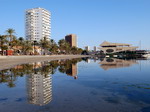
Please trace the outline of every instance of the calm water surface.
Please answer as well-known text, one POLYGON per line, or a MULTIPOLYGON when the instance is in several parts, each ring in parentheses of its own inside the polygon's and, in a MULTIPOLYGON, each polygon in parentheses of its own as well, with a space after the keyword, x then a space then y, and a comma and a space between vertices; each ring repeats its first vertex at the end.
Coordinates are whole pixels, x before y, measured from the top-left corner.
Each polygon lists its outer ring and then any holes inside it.
POLYGON ((31 63, 23 65, 19 65, 13 68, 5 70, 0 71, 0 112, 150 112, 150 60, 132 60, 110 59, 100 59, 96 60, 92 59, 88 59, 61 60, 58 61, 31 63))

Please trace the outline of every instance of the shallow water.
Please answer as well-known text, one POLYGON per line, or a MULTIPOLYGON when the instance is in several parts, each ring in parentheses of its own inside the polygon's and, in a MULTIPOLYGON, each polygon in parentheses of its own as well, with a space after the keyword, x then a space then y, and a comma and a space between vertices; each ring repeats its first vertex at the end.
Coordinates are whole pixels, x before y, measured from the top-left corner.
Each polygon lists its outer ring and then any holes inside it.
POLYGON ((150 60, 133 60, 111 59, 96 59, 84 59, 62 60, 49 62, 35 63, 20 65, 10 69, 0 71, 0 112, 150 112, 150 60))

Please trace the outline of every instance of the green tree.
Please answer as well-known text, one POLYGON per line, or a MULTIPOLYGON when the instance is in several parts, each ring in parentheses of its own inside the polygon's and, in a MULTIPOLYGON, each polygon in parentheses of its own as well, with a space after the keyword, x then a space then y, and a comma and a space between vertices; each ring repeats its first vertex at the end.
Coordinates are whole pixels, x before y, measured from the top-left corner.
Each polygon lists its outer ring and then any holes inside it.
POLYGON ((7 42, 8 42, 6 38, 6 35, 0 35, 0 45, 1 51, 1 55, 4 55, 4 50, 7 50, 8 49, 7 42))
POLYGON ((12 42, 15 38, 16 38, 14 34, 15 34, 15 30, 11 28, 7 29, 6 31, 9 43, 8 44, 8 48, 11 49, 12 49, 12 45, 13 47, 12 42))
POLYGON ((52 39, 50 41, 50 52, 53 54, 58 54, 58 48, 59 48, 55 41, 52 39))
POLYGON ((77 54, 82 54, 83 50, 84 49, 78 48, 77 49, 77 54))
POLYGON ((52 46, 51 44, 50 51, 52 54, 58 54, 58 50, 59 48, 57 44, 53 44, 52 46))
POLYGON ((17 50, 19 50, 22 55, 23 53, 23 48, 25 44, 25 41, 23 37, 19 37, 18 39, 18 43, 19 49, 17 50))
POLYGON ((10 41, 10 46, 14 51, 14 53, 17 53, 20 48, 19 49, 20 45, 20 42, 15 36, 11 42, 10 41))
POLYGON ((70 44, 63 39, 61 39, 61 41, 60 39, 58 43, 60 52, 63 53, 68 54, 70 51, 70 44))
POLYGON ((14 33, 15 35, 15 30, 11 28, 10 28, 6 30, 7 35, 9 38, 10 43, 13 39, 14 36, 15 38, 14 33))
POLYGON ((23 54, 26 54, 24 55, 28 54, 33 50, 31 41, 25 40, 27 41, 24 41, 22 49, 23 54))
POLYGON ((50 41, 46 39, 48 38, 45 37, 44 38, 40 40, 40 44, 43 51, 44 49, 44 55, 46 55, 46 51, 49 51, 50 45, 50 41))
POLYGON ((18 39, 21 43, 25 40, 24 39, 23 37, 19 37, 18 39))
POLYGON ((77 50, 78 48, 74 46, 71 48, 71 53, 73 54, 77 54, 77 50))

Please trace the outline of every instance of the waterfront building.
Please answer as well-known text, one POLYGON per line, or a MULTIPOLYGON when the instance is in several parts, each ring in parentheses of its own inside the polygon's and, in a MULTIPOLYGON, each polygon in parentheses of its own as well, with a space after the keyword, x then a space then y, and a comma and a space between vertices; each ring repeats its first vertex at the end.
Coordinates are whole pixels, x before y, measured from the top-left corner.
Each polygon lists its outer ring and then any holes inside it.
POLYGON ((90 51, 90 46, 85 46, 85 50, 88 51, 90 51))
POLYGON ((77 47, 77 36, 74 34, 70 34, 65 36, 65 40, 69 43, 71 47, 77 47))
POLYGON ((42 63, 34 63, 33 66, 35 72, 31 74, 28 74, 27 77, 27 88, 28 102, 32 104, 42 106, 48 104, 50 101, 51 103, 52 97, 52 78, 51 74, 41 74, 40 70, 37 69, 40 69, 42 65, 40 64, 42 63))
POLYGON ((105 53, 114 53, 118 52, 131 51, 136 51, 137 48, 139 48, 131 45, 131 44, 117 43, 112 43, 105 41, 100 45, 100 50, 104 52, 105 53))
POLYGON ((50 40, 51 32, 51 15, 49 11, 42 8, 34 8, 32 9, 26 10, 25 15, 25 36, 27 40, 34 41, 39 41, 45 37, 48 39, 46 40, 50 40))

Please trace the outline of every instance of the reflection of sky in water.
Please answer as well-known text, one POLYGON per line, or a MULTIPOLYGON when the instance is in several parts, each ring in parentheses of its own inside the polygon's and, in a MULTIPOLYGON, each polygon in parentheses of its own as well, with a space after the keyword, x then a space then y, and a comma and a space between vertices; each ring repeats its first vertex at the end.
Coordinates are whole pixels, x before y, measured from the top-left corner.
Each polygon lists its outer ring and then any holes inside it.
POLYGON ((56 73, 52 75, 52 100, 49 104, 42 106, 33 105, 28 103, 27 96, 27 91, 26 76, 21 78, 19 76, 16 82, 16 85, 14 88, 9 88, 4 84, 0 84, 0 112, 32 112, 72 112, 150 112, 150 80, 149 82, 150 77, 150 73, 149 69, 150 65, 149 60, 138 61, 138 64, 133 64, 132 66, 105 70, 100 67, 99 61, 95 62, 91 60, 90 63, 82 62, 77 63, 77 73, 78 79, 76 80, 68 75, 61 73, 57 71, 56 73))

